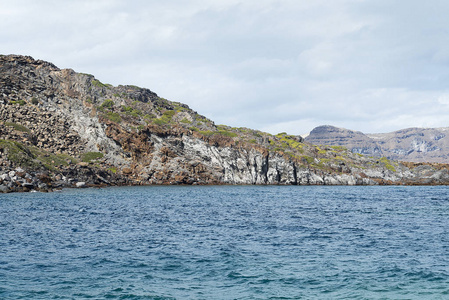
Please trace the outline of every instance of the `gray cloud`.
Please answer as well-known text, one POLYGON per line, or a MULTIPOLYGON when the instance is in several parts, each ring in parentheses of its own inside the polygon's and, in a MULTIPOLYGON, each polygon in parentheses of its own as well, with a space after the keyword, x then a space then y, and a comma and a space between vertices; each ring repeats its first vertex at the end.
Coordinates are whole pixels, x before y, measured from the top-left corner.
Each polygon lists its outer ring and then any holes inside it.
POLYGON ((0 0, 0 24, 1 54, 24 54, 50 61, 62 68, 70 67, 80 72, 92 73, 101 81, 113 84, 133 84, 149 88, 167 99, 183 102, 219 123, 256 128, 274 133, 285 131, 295 134, 302 134, 321 124, 329 124, 369 132, 382 132, 417 126, 435 127, 446 126, 449 109, 449 89, 445 86, 449 78, 449 48, 448 44, 449 20, 446 16, 449 6, 448 2, 433 0, 425 2, 412 0, 405 4, 398 1, 377 0, 297 1, 277 0, 241 1, 237 0, 215 1, 92 1, 82 0, 62 1, 0 0))

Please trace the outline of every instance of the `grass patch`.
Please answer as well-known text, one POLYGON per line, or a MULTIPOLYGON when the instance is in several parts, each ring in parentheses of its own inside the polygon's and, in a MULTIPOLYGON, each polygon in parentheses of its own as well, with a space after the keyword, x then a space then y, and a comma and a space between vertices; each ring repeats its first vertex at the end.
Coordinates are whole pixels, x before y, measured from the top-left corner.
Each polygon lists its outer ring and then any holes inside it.
POLYGON ((55 171, 58 166, 68 166, 70 162, 71 163, 77 163, 77 160, 67 154, 59 153, 58 154, 52 153, 36 147, 31 147, 30 152, 35 156, 37 160, 43 164, 47 169, 55 171))
POLYGON ((18 104, 18 105, 22 106, 26 104, 26 101, 24 100, 19 100, 15 101, 13 100, 9 102, 14 105, 18 104))
POLYGON ((9 160, 15 164, 21 167, 28 168, 38 168, 42 166, 39 161, 35 160, 35 156, 31 153, 29 149, 20 143, 15 141, 7 140, 0 139, 0 148, 2 152, 6 152, 9 160))
POLYGON ((4 140, 0 139, 0 149, 7 154, 8 159, 16 165, 25 168, 29 168, 36 169, 45 168, 53 171, 57 169, 57 167, 62 165, 66 166, 70 163, 75 163, 78 161, 70 156, 66 154, 57 154, 50 152, 44 150, 33 146, 31 147, 27 147, 20 143, 15 141, 8 140, 4 140))
POLYGON ((211 131, 200 131, 198 132, 204 136, 211 136, 217 132, 211 131))
POLYGON ((104 84, 98 80, 97 79, 93 79, 92 81, 92 85, 96 86, 97 87, 101 87, 99 88, 103 87, 106 88, 104 87, 108 87, 108 85, 104 84))
POLYGON ((396 172, 396 169, 395 168, 387 158, 383 157, 378 160, 389 170, 393 172, 396 172))
POLYGON ((300 158, 303 163, 312 164, 314 162, 314 158, 309 156, 301 156, 300 158))
POLYGON ((346 147, 342 146, 330 146, 330 148, 335 149, 333 150, 339 151, 339 152, 348 150, 346 147))
POLYGON ((117 172, 117 168, 115 167, 111 167, 106 170, 108 170, 114 174, 118 173, 117 172))
POLYGON ((238 135, 236 133, 227 131, 217 130, 219 131, 199 131, 199 133, 200 133, 204 136, 220 135, 230 137, 237 137, 238 135))
POLYGON ((91 162, 93 160, 99 159, 104 157, 104 154, 100 152, 88 152, 81 155, 81 160, 84 162, 91 162))
POLYGON ((18 131, 25 132, 29 133, 31 131, 28 128, 22 125, 15 123, 9 122, 5 122, 5 126, 13 127, 14 129, 18 131))
POLYGON ((224 130, 220 130, 219 129, 218 134, 229 137, 237 137, 238 135, 236 133, 224 130))

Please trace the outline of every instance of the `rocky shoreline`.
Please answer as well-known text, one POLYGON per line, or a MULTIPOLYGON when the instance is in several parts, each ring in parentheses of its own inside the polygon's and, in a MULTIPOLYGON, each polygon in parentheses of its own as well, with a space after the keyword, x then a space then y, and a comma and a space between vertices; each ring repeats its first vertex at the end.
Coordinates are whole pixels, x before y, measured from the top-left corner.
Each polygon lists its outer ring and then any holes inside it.
MULTIPOLYGON (((27 171, 20 167, 14 168, 0 168, 0 193, 25 192, 50 192, 67 188, 82 188, 97 187, 151 185, 193 185, 190 183, 181 182, 159 183, 154 183, 131 180, 125 176, 120 176, 104 170, 100 171, 85 165, 80 166, 78 165, 53 173, 42 171, 27 171)), ((286 183, 276 185, 335 185, 350 186, 383 185, 449 185, 449 170, 445 168, 435 171, 434 167, 427 165, 419 165, 416 171, 421 173, 419 177, 404 179, 406 180, 394 181, 381 179, 361 178, 360 176, 340 175, 321 178, 317 176, 310 176, 308 181, 296 184, 286 183)), ((227 183, 212 182, 210 183, 204 183, 201 185, 210 185, 225 184, 227 183)))
POLYGON ((87 166, 73 166, 54 173, 46 171, 41 171, 25 170, 21 167, 4 169, 0 169, 0 193, 23 192, 30 192, 34 191, 43 192, 50 192, 64 188, 81 188, 94 187, 117 186, 122 186, 126 185, 137 184, 122 176, 118 176, 109 172, 91 168, 87 166))
POLYGON ((403 163, 382 157, 372 157, 359 154, 340 146, 318 146, 307 142, 300 136, 281 133, 275 135, 257 130, 220 125, 190 109, 187 105, 162 98, 148 89, 134 86, 114 86, 102 83, 92 75, 79 73, 69 69, 60 69, 50 63, 19 55, 0 55, 0 192, 50 191, 62 188, 123 185, 210 185, 214 184, 263 185, 310 185, 449 184, 448 166, 441 164, 432 165, 403 163))

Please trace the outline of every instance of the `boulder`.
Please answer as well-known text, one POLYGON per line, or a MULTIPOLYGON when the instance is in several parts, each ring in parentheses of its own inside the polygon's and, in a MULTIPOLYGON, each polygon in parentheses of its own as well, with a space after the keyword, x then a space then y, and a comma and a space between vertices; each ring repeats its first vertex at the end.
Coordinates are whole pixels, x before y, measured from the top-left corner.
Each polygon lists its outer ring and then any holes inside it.
POLYGON ((0 178, 4 181, 11 181, 11 179, 9 175, 10 174, 2 174, 1 176, 0 174, 0 178))
POLYGON ((76 185, 77 188, 86 188, 87 187, 86 182, 77 182, 76 185))
POLYGON ((34 189, 34 185, 32 183, 24 182, 22 183, 22 187, 27 188, 31 190, 32 189, 34 189))

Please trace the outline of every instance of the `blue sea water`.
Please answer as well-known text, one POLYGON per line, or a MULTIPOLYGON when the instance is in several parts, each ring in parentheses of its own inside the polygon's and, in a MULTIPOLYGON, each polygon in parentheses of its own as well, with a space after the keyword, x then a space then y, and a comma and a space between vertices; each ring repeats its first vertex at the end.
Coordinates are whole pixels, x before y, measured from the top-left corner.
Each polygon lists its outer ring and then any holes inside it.
POLYGON ((72 189, 52 193, 0 194, 0 299, 449 299, 449 187, 411 187, 395 186, 379 187, 279 186, 154 186, 95 189, 72 189))

